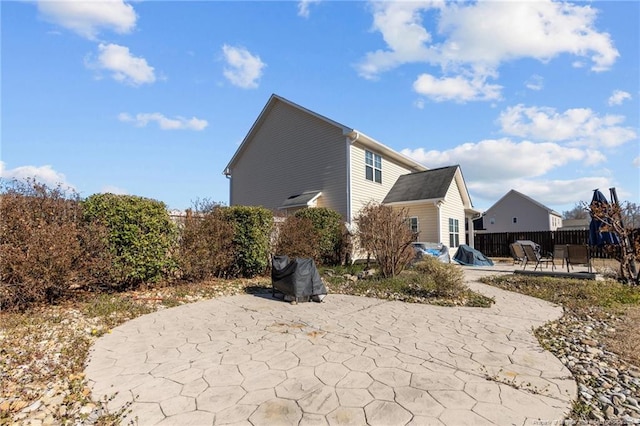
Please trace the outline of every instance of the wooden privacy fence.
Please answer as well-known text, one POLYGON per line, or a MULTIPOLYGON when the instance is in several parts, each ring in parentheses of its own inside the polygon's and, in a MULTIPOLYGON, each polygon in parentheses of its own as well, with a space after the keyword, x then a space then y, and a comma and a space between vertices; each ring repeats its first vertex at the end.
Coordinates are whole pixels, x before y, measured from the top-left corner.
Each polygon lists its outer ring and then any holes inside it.
MULTIPOLYGON (((589 241, 589 230, 564 230, 562 231, 541 231, 519 232, 489 233, 476 233, 474 240, 474 247, 485 255, 491 257, 511 257, 508 245, 518 240, 530 240, 540 245, 543 253, 549 253, 553 252, 554 245, 564 245, 569 244, 586 245, 589 241)), ((611 256, 601 248, 591 248, 591 257, 600 258, 606 258, 611 256)))

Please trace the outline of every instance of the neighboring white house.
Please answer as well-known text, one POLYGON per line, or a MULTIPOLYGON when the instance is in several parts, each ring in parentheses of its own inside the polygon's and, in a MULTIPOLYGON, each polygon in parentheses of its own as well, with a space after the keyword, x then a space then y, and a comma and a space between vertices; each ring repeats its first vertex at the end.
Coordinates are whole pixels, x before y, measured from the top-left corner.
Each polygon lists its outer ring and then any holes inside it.
MULTIPOLYGON (((477 232, 496 233, 504 232, 533 231, 554 231, 563 225, 561 214, 547 207, 535 200, 519 192, 512 189, 492 206, 483 213, 482 218, 483 230, 477 232)), ((477 227, 478 221, 475 222, 477 227)))
POLYGON ((440 242, 454 248, 465 242, 465 221, 478 212, 474 210, 459 165, 431 170, 360 132, 323 116, 274 94, 270 98, 224 171, 230 182, 230 205, 259 205, 274 210, 289 212, 308 207, 326 207, 339 212, 347 223, 351 223, 363 206, 372 201, 408 208, 409 223, 419 235, 419 241, 440 242))

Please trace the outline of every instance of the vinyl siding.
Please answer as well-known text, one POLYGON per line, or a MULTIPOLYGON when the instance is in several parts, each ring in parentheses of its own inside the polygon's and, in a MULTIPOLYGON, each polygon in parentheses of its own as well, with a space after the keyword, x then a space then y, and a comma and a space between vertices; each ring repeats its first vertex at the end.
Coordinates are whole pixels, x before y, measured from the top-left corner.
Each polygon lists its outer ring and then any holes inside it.
POLYGON ((381 202, 393 186, 399 176, 412 172, 413 171, 397 163, 390 160, 374 150, 365 148, 355 143, 350 148, 351 166, 350 164, 351 176, 351 193, 352 207, 351 212, 353 217, 357 216, 358 212, 368 203, 372 201, 381 202), (367 180, 365 177, 365 150, 369 150, 374 153, 382 156, 382 183, 367 180))
POLYGON ((307 113, 281 102, 275 102, 251 140, 246 141, 246 146, 231 170, 231 203, 235 205, 258 205, 275 210, 289 197, 310 190, 322 190, 322 195, 317 201, 317 206, 331 208, 346 217, 347 213, 346 139, 341 129, 307 113))
MULTIPOLYGON (((451 183, 448 189, 445 197, 445 201, 441 206, 440 224, 442 243, 449 246, 449 218, 456 219, 458 220, 458 236, 459 244, 465 244, 465 219, 464 206, 460 191, 455 179, 451 183)), ((452 256, 457 251, 457 247, 449 247, 452 256)))
POLYGON ((432 203, 424 202, 426 203, 393 204, 393 208, 397 210, 401 209, 405 209, 408 218, 411 217, 418 217, 418 233, 417 241, 424 242, 439 242, 438 231, 438 216, 437 207, 432 203))
POLYGON ((550 215, 548 211, 533 203, 526 199, 515 194, 509 194, 489 209, 486 212, 484 220, 485 232, 507 232, 530 231, 546 231, 551 230, 550 219, 550 215), (517 223, 513 223, 513 217, 517 218, 517 223), (492 218, 495 223, 492 224, 492 218))

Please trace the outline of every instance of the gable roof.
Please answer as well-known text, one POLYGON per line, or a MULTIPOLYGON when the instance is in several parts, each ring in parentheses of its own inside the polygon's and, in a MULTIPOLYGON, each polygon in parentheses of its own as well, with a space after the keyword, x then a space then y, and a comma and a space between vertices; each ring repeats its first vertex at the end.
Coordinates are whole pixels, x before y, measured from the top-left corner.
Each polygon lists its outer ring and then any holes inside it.
POLYGON ((400 176, 384 199, 383 204, 388 204, 419 201, 439 201, 444 199, 453 180, 455 179, 461 189, 460 194, 466 209, 472 209, 471 202, 459 165, 451 166, 412 173, 400 176))
POLYGON ((240 145, 222 173, 230 177, 232 167, 257 131, 263 123, 276 103, 280 102, 304 112, 341 130, 343 135, 352 143, 359 143, 401 163, 414 170, 418 171, 427 170, 425 166, 398 152, 392 149, 359 131, 317 113, 275 94, 272 94, 240 145))
POLYGON ((246 147, 249 142, 265 120, 269 113, 277 102, 281 102, 315 117, 329 124, 342 130, 343 134, 348 134, 354 130, 337 122, 303 107, 275 94, 272 94, 269 99, 238 148, 222 173, 230 177, 231 173, 231 168, 246 147))
POLYGON ((487 210, 487 212, 492 209, 508 197, 513 196, 517 196, 524 199, 529 202, 535 205, 551 214, 558 216, 562 215, 530 197, 515 190, 511 189, 509 192, 502 197, 492 206, 487 210))

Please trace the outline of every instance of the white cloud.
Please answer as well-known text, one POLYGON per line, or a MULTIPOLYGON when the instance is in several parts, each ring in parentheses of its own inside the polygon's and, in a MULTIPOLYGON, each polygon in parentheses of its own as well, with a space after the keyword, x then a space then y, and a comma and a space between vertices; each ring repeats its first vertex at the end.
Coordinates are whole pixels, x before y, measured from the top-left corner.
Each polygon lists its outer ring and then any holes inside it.
POLYGON ((423 99, 419 98, 420 99, 416 99, 413 104, 416 108, 421 109, 421 110, 424 109, 425 103, 423 99))
POLYGON ((413 84, 415 92, 428 97, 436 101, 450 101, 463 102, 481 100, 495 100, 500 99, 500 94, 501 86, 497 85, 487 84, 485 80, 481 78, 467 79, 462 76, 437 78, 429 74, 420 74, 413 84))
POLYGON ((515 189, 548 206, 572 203, 591 195, 590 190, 597 187, 607 187, 614 186, 611 178, 601 171, 598 177, 583 177, 565 180, 554 180, 546 177, 555 170, 578 162, 586 166, 592 166, 607 160, 601 152, 566 147, 553 143, 514 142, 508 139, 498 140, 484 140, 477 143, 467 143, 445 151, 428 151, 421 148, 413 150, 405 148, 402 153, 431 168, 459 164, 464 172, 465 179, 475 205, 483 205, 490 206, 511 189, 515 189))
POLYGON ((114 44, 104 44, 100 43, 98 47, 99 53, 96 61, 86 60, 85 63, 88 68, 95 69, 102 69, 111 72, 113 78, 117 81, 135 86, 153 83, 156 79, 154 71, 154 67, 149 66, 146 60, 141 57, 136 57, 132 55, 127 47, 114 44))
POLYGON ((475 203, 480 200, 485 200, 488 207, 505 195, 509 190, 514 189, 532 198, 546 206, 563 205, 573 206, 576 202, 583 201, 587 202, 591 200, 593 188, 608 188, 616 185, 611 177, 600 177, 591 176, 565 180, 541 179, 516 179, 492 182, 471 182, 467 181, 469 190, 475 203))
MULTIPOLYGON (((533 2, 475 2, 469 3, 434 1, 399 2, 370 2, 373 13, 373 30, 382 34, 386 48, 366 53, 364 58, 356 67, 361 76, 368 79, 375 79, 382 73, 407 63, 423 63, 438 67, 442 70, 443 78, 427 82, 460 83, 457 76, 462 73, 466 80, 480 80, 486 83, 487 77, 498 78, 498 67, 505 62, 526 58, 546 62, 561 54, 567 54, 590 60, 594 71, 604 71, 611 67, 619 55, 607 33, 599 32, 595 27, 596 10, 591 7, 545 0, 533 2), (423 16, 435 19, 428 29, 423 23, 423 16)), ((472 98, 480 100, 495 99, 495 95, 472 98)), ((534 81, 528 84, 533 91, 540 86, 534 81)), ((502 87, 495 85, 487 85, 498 92, 502 87)))
POLYGON ((622 127, 621 123, 625 120, 623 116, 615 115, 607 115, 601 116, 589 108, 579 108, 569 109, 561 113, 552 108, 540 107, 529 107, 519 104, 502 112, 498 120, 504 134, 540 140, 559 142, 568 142, 575 145, 614 147, 621 145, 637 138, 636 131, 629 127, 622 127))
POLYGON ((4 162, 0 161, 0 177, 7 179, 11 179, 24 180, 32 178, 38 182, 45 184, 52 187, 59 185, 64 189, 74 189, 74 187, 68 183, 64 174, 53 169, 52 165, 36 166, 30 165, 17 167, 12 169, 7 169, 4 162))
POLYGON ((544 80, 542 76, 535 74, 537 75, 532 75, 525 83, 525 85, 528 89, 536 91, 542 90, 544 86, 544 80))
POLYGON ((416 62, 425 62, 434 58, 426 44, 432 40, 431 35, 422 24, 422 18, 421 13, 431 8, 430 2, 408 2, 398 1, 396 2, 372 2, 374 23, 373 30, 380 32, 388 48, 387 50, 379 50, 367 53, 364 60, 357 67, 360 75, 368 79, 376 78, 378 74, 405 63, 416 62))
POLYGON ((609 98, 608 100, 608 104, 609 106, 620 105, 626 100, 630 100, 631 98, 631 94, 627 92, 619 90, 615 90, 609 98))
POLYGON ((43 19, 71 30, 88 39, 95 39, 101 29, 106 29, 121 33, 129 33, 135 28, 137 17, 133 7, 122 0, 60 0, 56 1, 46 0, 39 0, 37 4, 39 12, 43 19))
POLYGON ((602 71, 610 68, 619 55, 607 33, 599 32, 594 27, 597 11, 589 5, 583 6, 569 3, 546 0, 533 2, 479 2, 467 5, 452 4, 442 10, 439 26, 440 32, 448 36, 440 48, 443 61, 481 64, 496 66, 503 62, 515 59, 528 57, 545 62, 560 54, 569 54, 584 58, 589 58, 593 63, 591 70, 602 71))
POLYGON ((262 75, 263 68, 267 65, 261 61, 259 56, 251 54, 248 50, 242 47, 234 47, 225 44, 222 48, 227 67, 223 71, 224 76, 234 85, 245 89, 258 88, 258 81, 262 75))
POLYGON ((640 168, 640 156, 639 156, 635 158, 634 158, 632 163, 633 163, 634 166, 640 168))
POLYGON ((206 120, 200 119, 194 117, 190 118, 186 118, 179 116, 173 118, 169 118, 160 113, 139 113, 135 115, 135 117, 125 113, 121 113, 117 116, 120 121, 133 123, 137 126, 142 127, 146 126, 150 122, 156 122, 161 130, 194 130, 199 131, 203 130, 208 126, 208 122, 206 120))
POLYGON ((129 195, 129 193, 127 190, 111 185, 106 185, 101 188, 100 193, 109 193, 119 195, 129 195))
POLYGON ((310 5, 312 4, 316 4, 320 2, 320 0, 301 0, 298 4, 298 16, 305 17, 303 18, 308 18, 310 14, 310 5))
POLYGON ((496 140, 485 140, 475 143, 466 143, 445 151, 417 149, 403 149, 402 153, 430 168, 434 168, 454 164, 460 164, 468 181, 497 181, 520 178, 530 178, 542 176, 554 169, 575 161, 582 161, 589 164, 593 164, 604 160, 604 156, 596 151, 587 151, 576 148, 564 147, 555 143, 534 143, 529 141, 517 142, 505 138, 496 140))

